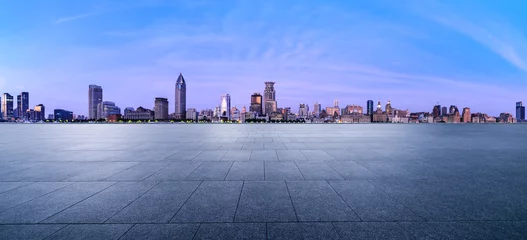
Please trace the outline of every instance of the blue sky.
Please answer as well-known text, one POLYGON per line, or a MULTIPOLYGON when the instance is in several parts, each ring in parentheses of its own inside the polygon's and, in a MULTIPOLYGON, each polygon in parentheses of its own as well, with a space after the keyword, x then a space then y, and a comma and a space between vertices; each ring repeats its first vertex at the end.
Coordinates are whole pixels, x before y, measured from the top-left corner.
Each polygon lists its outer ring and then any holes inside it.
POLYGON ((390 99, 393 107, 415 111, 431 111, 434 104, 455 105, 493 114, 514 111, 514 102, 527 99, 527 1, 518 0, 496 1, 401 1, 235 0, 210 0, 173 1, 153 0, 123 1, 94 0, 4 1, 0 9, 0 92, 8 92, 14 95, 22 91, 30 91, 30 105, 44 103, 48 110, 62 108, 86 115, 88 106, 88 84, 103 85, 105 100, 113 101, 122 108, 142 106, 152 108, 155 97, 168 97, 173 112, 174 86, 180 71, 187 81, 187 108, 215 108, 222 93, 230 93, 233 107, 248 106, 252 92, 263 92, 265 81, 275 81, 279 107, 292 107, 295 111, 300 103, 308 103, 311 108, 316 101, 327 107, 337 98, 341 105, 354 104, 365 106, 368 99, 384 103, 390 99))

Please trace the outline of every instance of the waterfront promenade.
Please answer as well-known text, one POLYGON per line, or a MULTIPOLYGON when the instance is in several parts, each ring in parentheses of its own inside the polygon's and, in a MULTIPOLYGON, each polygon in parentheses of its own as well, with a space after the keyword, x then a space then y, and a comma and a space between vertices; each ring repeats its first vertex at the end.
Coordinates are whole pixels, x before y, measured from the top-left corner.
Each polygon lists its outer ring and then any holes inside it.
POLYGON ((521 125, 408 124, 144 124, 0 124, 0 239, 318 239, 527 239, 527 126, 521 125))

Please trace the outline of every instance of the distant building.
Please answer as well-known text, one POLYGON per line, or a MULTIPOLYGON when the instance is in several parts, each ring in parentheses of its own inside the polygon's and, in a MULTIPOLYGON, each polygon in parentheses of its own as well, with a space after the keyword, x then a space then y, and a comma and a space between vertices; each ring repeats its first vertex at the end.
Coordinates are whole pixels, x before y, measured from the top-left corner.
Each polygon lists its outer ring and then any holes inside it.
POLYGON ((143 121, 150 120, 154 120, 154 111, 150 110, 151 109, 146 109, 142 107, 138 107, 135 111, 133 108, 126 108, 124 112, 124 115, 122 119, 127 120, 139 120, 143 121))
POLYGON ((169 109, 169 103, 167 98, 155 98, 154 111, 154 119, 159 120, 168 120, 169 118, 168 107, 169 109))
POLYGON ((313 110, 313 114, 314 118, 316 118, 320 117, 321 111, 322 113, 321 105, 317 102, 316 102, 313 107, 314 108, 313 110))
POLYGON ((265 82, 264 97, 264 105, 263 114, 267 114, 268 115, 273 112, 276 112, 277 110, 276 93, 274 87, 275 82, 265 82))
POLYGON ((69 122, 73 121, 73 113, 70 111, 62 109, 55 109, 54 112, 54 120, 57 121, 69 121, 69 122))
POLYGON ((29 93, 27 92, 21 92, 17 97, 17 105, 18 115, 19 117, 23 116, 25 112, 29 109, 29 93))
POLYGON ((211 121, 214 116, 214 111, 211 109, 205 109, 201 111, 199 115, 199 119, 202 120, 207 120, 211 121))
POLYGON ((471 122, 472 118, 471 117, 470 108, 466 107, 464 109, 463 107, 462 118, 462 122, 467 123, 471 122))
POLYGON ((391 105, 391 101, 389 99, 388 101, 385 108, 385 113, 389 116, 393 116, 393 109, 391 105))
POLYGON ((520 102, 516 102, 516 118, 517 122, 520 122, 525 121, 525 105, 524 107, 521 100, 520 102))
POLYGON ((255 93, 251 95, 251 104, 249 109, 252 113, 253 112, 257 113, 258 116, 262 115, 263 113, 262 95, 259 93, 255 93))
POLYGON ((367 103, 367 115, 373 115, 374 111, 374 102, 372 100, 368 100, 367 103))
POLYGON ((342 115, 357 114, 362 115, 363 113, 363 108, 362 106, 354 105, 347 105, 346 107, 342 109, 342 115))
POLYGON ((372 120, 372 122, 379 123, 385 123, 390 121, 389 115, 385 112, 382 111, 382 107, 380 101, 379 101, 377 105, 377 108, 373 115, 372 120))
POLYGON ((47 120, 54 120, 54 114, 48 114, 48 116, 47 120))
POLYGON ((186 110, 186 120, 190 120, 196 122, 198 121, 198 113, 195 108, 190 108, 186 110))
POLYGON ((1 99, 2 102, 1 105, 2 116, 4 120, 9 120, 13 118, 13 96, 8 93, 4 93, 2 98, 1 99))
POLYGON ((219 117, 223 119, 224 120, 231 120, 231 99, 229 94, 223 94, 220 98, 220 113, 219 117))
POLYGON ((515 119, 516 120, 511 113, 500 113, 499 120, 500 123, 515 123, 515 119))
POLYGON ((305 119, 309 117, 309 106, 306 104, 303 103, 299 105, 299 109, 298 116, 300 119, 305 119))
POLYGON ((175 107, 174 118, 177 119, 184 119, 186 116, 186 112, 185 114, 186 108, 186 83, 184 78, 181 73, 180 74, 177 80, 175 88, 175 107))
POLYGON ((433 109, 432 114, 434 118, 441 116, 442 116, 441 111, 441 105, 435 105, 433 109))
POLYGON ((98 104, 97 113, 97 119, 107 119, 109 115, 121 114, 121 109, 117 106, 116 106, 114 102, 108 101, 104 101, 98 104))
POLYGON ((44 121, 45 119, 45 106, 43 104, 39 104, 34 107, 34 109, 35 115, 33 120, 36 121, 44 121))
POLYGON ((448 113, 446 105, 445 107, 442 107, 441 110, 441 116, 447 116, 448 113))
POLYGON ((89 102, 88 117, 91 119, 97 119, 98 117, 98 112, 97 114, 99 104, 102 103, 103 99, 103 90, 101 86, 95 85, 89 85, 88 102, 89 102))

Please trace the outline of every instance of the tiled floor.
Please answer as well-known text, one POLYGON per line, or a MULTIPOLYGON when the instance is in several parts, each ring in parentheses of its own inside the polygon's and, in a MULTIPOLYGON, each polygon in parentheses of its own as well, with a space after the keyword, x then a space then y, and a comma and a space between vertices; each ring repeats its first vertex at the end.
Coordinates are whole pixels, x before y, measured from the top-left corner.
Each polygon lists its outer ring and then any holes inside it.
POLYGON ((527 125, 433 125, 255 124, 206 124, 82 125, 0 124, 0 239, 527 239, 527 125))

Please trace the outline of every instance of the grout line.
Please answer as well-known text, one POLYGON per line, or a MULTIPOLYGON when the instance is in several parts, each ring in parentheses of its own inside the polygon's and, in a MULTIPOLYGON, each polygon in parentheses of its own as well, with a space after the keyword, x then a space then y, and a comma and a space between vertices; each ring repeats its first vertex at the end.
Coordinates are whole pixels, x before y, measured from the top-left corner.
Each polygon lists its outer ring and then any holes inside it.
POLYGON ((241 197, 243 190, 245 182, 244 180, 242 183, 242 186, 240 192, 239 197, 236 208, 234 217, 233 218, 233 222, 235 222, 237 211, 238 213, 239 202, 240 204, 241 197))
POLYGON ((360 220, 362 223, 363 221, 363 220, 357 213, 344 199, 333 187, 329 182, 328 180, 325 180, 326 182, 330 187, 340 198, 352 211, 360 220))
MULTIPOLYGON (((102 223, 106 223, 112 218, 129 206, 145 195, 162 182, 160 181, 157 182, 157 183, 153 185, 153 186, 143 193, 141 194, 136 198, 118 211, 102 223)), ((142 182, 138 182, 136 183, 140 183, 142 182)))
POLYGON ((118 239, 119 240, 123 238, 129 231, 137 225, 137 223, 133 224, 132 225, 132 226, 123 233, 118 239))
POLYGON ((291 204, 292 204, 295 215, 296 217, 298 223, 299 221, 299 219, 297 214, 296 209, 293 202, 290 192, 287 182, 287 181, 284 180, 284 182, 286 186, 286 188, 288 192, 291 204))
POLYGON ((294 163, 298 170, 301 174, 304 180, 307 180, 298 166, 295 160, 293 160, 294 163))
POLYGON ((205 181, 200 181, 200 183, 198 185, 185 201, 174 214, 168 222, 168 223, 172 222, 172 221, 177 214, 189 200, 194 194, 197 190, 202 184, 205 181))
POLYGON ((234 160, 231 164, 231 165, 228 171, 224 177, 223 180, 224 182, 226 179, 226 178, 230 172, 232 168, 233 164, 234 166, 234 160))
POLYGON ((198 234, 200 227, 201 229, 202 224, 203 223, 200 223, 193 236, 192 239, 195 239, 197 236, 197 232, 198 234))

